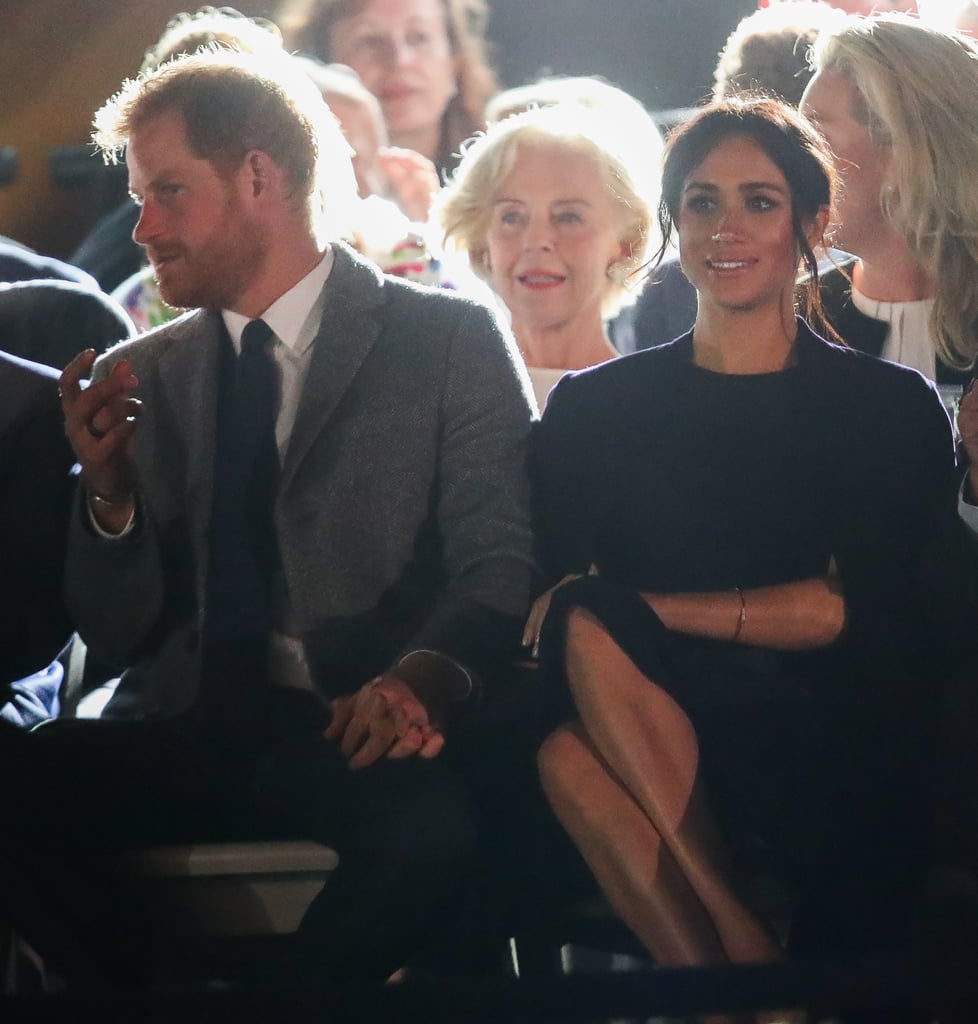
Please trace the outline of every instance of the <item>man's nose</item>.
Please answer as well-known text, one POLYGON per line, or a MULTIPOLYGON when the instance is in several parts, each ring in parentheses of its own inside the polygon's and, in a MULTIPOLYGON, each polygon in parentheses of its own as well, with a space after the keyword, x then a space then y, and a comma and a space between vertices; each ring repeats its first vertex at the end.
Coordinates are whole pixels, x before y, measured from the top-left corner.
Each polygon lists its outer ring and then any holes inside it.
POLYGON ((157 210, 151 200, 145 200, 140 209, 140 215, 131 237, 137 244, 146 245, 160 232, 160 221, 157 210))

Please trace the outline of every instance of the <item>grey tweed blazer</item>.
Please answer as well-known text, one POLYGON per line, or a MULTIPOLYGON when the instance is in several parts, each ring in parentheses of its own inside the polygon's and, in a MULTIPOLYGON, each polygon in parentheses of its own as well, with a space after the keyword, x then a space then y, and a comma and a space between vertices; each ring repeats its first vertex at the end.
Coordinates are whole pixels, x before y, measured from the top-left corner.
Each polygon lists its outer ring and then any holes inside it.
MULTIPOLYGON (((532 560, 525 450, 532 417, 528 383, 513 342, 486 308, 459 297, 386 277, 343 245, 336 245, 322 322, 284 461, 275 511, 287 595, 319 685, 327 695, 353 690, 408 649, 439 649, 485 677, 515 645, 528 601, 532 560)), ((103 375, 122 357, 133 364, 143 408, 134 443, 141 517, 136 531, 121 540, 102 540, 90 529, 82 500, 78 500, 69 541, 67 595, 81 634, 98 657, 127 670, 105 714, 142 717, 174 715, 192 706, 197 691, 209 530, 222 527, 211 519, 219 355, 225 328, 219 312, 197 311, 109 351, 96 363, 95 376, 103 375)))

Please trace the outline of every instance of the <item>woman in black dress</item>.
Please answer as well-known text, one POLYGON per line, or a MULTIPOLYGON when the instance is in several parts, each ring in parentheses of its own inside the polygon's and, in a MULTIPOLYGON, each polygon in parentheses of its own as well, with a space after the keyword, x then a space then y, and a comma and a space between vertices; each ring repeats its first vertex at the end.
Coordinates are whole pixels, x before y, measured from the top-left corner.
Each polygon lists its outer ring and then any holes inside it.
POLYGON ((675 342, 563 378, 554 391, 539 430, 535 466, 544 561, 560 584, 538 602, 527 625, 527 642, 540 638, 542 667, 555 682, 562 723, 546 738, 538 758, 546 795, 616 910, 660 963, 679 965, 767 960, 780 953, 769 929, 738 894, 725 863, 729 839, 746 834, 773 853, 794 879, 832 872, 892 834, 922 750, 934 649, 926 578, 919 570, 956 509, 951 428, 935 390, 918 373, 829 344, 794 313, 795 280, 803 259, 817 295, 816 247, 828 222, 834 179, 826 144, 790 107, 756 98, 711 105, 678 130, 667 146, 660 214, 664 239, 677 231, 683 268, 699 293, 695 327, 675 342), (707 791, 719 830, 704 809, 707 791))

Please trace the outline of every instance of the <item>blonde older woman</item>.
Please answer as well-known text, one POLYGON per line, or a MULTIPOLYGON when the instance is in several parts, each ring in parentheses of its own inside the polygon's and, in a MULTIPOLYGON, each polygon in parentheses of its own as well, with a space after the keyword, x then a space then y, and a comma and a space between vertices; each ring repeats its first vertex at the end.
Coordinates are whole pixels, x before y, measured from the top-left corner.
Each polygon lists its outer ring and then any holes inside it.
POLYGON ((495 124, 468 148, 453 179, 437 201, 435 213, 445 233, 446 242, 468 255, 473 271, 488 281, 511 315, 514 334, 528 367, 539 405, 544 406, 550 389, 565 372, 595 365, 618 355, 608 337, 606 322, 635 298, 631 288, 657 239, 653 224, 658 195, 659 136, 650 120, 650 133, 641 138, 613 119, 575 101, 520 113, 495 124))

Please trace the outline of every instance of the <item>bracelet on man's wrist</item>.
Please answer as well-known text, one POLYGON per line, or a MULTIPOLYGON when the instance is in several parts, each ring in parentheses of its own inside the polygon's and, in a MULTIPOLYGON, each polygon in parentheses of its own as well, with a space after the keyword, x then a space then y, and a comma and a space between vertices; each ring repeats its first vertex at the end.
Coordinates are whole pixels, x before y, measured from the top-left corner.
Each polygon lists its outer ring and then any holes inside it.
POLYGON ((130 492, 120 497, 114 496, 110 497, 102 494, 88 487, 87 493, 91 502, 98 506, 108 508, 121 508, 134 504, 135 500, 135 494, 130 492))

